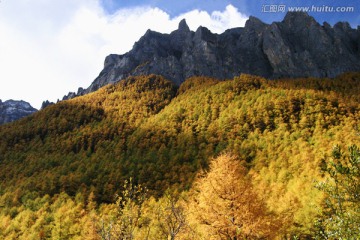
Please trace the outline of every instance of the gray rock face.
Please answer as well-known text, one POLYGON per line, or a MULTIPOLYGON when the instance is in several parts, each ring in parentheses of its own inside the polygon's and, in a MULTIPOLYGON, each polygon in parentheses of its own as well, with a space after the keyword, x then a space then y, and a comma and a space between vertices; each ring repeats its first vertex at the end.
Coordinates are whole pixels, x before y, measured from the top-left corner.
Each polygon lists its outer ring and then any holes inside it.
POLYGON ((133 49, 127 53, 122 55, 110 54, 105 60, 104 68, 88 89, 79 89, 78 94, 73 93, 65 98, 71 98, 75 95, 82 95, 94 91, 107 84, 116 82, 129 76, 155 74, 160 74, 178 85, 191 76, 209 76, 221 79, 229 79, 244 72, 269 78, 290 77, 332 77, 347 71, 360 71, 360 28, 352 29, 348 23, 339 22, 333 27, 326 23, 321 25, 306 13, 298 12, 287 13, 283 21, 266 24, 254 17, 250 17, 244 28, 238 28, 230 29, 221 34, 214 34, 204 27, 199 27, 196 32, 191 31, 184 19, 180 23, 178 29, 169 34, 163 34, 148 30, 142 38, 134 44, 133 49))
POLYGON ((8 101, 2 102, 0 99, 0 125, 6 123, 14 121, 27 116, 37 111, 37 109, 33 108, 30 104, 24 101, 6 100, 8 101))
POLYGON ((47 100, 43 101, 40 109, 42 110, 43 109, 51 105, 56 104, 53 102, 51 102, 47 100))

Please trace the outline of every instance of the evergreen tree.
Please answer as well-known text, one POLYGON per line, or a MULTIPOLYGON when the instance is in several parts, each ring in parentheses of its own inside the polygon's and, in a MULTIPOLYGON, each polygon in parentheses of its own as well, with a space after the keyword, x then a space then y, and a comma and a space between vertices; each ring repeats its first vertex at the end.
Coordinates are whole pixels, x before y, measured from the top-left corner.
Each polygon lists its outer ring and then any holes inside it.
POLYGON ((348 148, 348 154, 344 153, 338 145, 333 148, 331 160, 325 159, 322 161, 321 168, 324 173, 328 176, 326 181, 318 184, 317 187, 323 191, 326 195, 323 212, 323 217, 317 221, 318 228, 317 237, 329 239, 360 239, 360 150, 358 146, 353 145, 348 148))

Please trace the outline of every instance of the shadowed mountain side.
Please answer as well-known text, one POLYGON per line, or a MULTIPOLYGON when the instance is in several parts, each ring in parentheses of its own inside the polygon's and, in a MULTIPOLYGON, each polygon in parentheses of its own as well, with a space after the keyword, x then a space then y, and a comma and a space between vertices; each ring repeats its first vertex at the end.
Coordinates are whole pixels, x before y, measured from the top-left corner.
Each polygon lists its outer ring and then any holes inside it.
POLYGON ((291 79, 279 79, 275 81, 269 83, 269 85, 275 87, 280 85, 282 89, 295 90, 309 90, 324 91, 330 95, 333 91, 344 100, 348 99, 352 101, 360 102, 360 95, 357 95, 360 81, 359 73, 349 72, 350 73, 345 73, 338 76, 334 79, 324 78, 312 78, 314 77, 291 79))
POLYGON ((129 78, 115 85, 110 85, 85 96, 51 105, 29 117, 8 125, 0 126, 0 164, 3 168, 1 176, 9 180, 6 184, 15 184, 16 180, 22 182, 18 187, 27 191, 35 191, 39 193, 54 194, 60 190, 75 194, 81 185, 84 189, 91 185, 99 187, 99 201, 111 201, 114 188, 131 173, 132 168, 123 164, 128 161, 120 156, 126 151, 126 139, 138 126, 150 116, 159 112, 176 95, 176 89, 172 83, 159 76, 153 76, 129 78), (72 171, 76 172, 77 178, 72 175, 72 171), (109 188, 112 183, 113 187, 109 188))

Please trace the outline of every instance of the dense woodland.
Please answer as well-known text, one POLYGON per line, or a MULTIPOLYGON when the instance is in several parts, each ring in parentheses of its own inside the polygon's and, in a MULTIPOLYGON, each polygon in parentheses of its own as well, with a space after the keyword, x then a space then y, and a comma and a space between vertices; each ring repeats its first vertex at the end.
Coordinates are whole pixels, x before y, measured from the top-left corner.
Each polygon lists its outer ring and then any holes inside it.
POLYGON ((270 80, 244 74, 231 80, 221 81, 204 77, 192 77, 178 87, 158 75, 131 77, 114 85, 109 85, 90 94, 52 105, 26 118, 0 127, 0 239, 260 239, 340 239, 360 238, 360 203, 358 197, 360 193, 360 113, 360 73, 347 73, 333 79, 317 78, 270 80))

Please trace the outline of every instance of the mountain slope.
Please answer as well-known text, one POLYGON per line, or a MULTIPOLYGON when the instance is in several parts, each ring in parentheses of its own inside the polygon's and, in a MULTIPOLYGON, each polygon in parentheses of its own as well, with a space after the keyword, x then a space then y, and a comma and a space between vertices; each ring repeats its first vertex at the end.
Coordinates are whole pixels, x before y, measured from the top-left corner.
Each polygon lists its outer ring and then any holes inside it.
MULTIPOLYGON (((214 34, 204 27, 199 27, 195 32, 191 31, 184 20, 180 22, 178 29, 169 34, 163 34, 148 30, 142 38, 134 44, 133 49, 127 53, 122 55, 111 54, 105 60, 104 68, 88 89, 79 89, 77 95, 81 95, 94 91, 107 84, 116 82, 129 76, 159 74, 179 85, 186 79, 192 76, 207 76, 219 79, 230 79, 242 73, 247 73, 269 78, 290 77, 332 77, 345 72, 360 70, 360 30, 352 29, 347 22, 339 22, 332 27, 326 23, 322 25, 316 22, 314 18, 302 12, 289 12, 282 22, 275 22, 269 25, 262 22, 258 18, 250 17, 244 28, 238 28, 230 29, 221 34, 214 34)), ((74 92, 64 99, 75 97, 74 92)))
POLYGON ((271 211, 280 213, 287 212, 291 217, 292 228, 288 230, 295 233, 309 234, 315 217, 318 213, 315 206, 320 206, 321 195, 313 186, 314 180, 321 179, 318 163, 335 143, 360 143, 356 131, 360 124, 360 104, 359 74, 343 74, 335 79, 315 79, 267 80, 245 74, 227 81, 198 77, 188 79, 178 89, 169 81, 155 75, 129 78, 114 85, 110 85, 90 94, 49 106, 29 117, 0 127, 0 205, 11 209, 12 205, 20 206, 30 199, 48 194, 52 196, 64 192, 72 196, 81 193, 86 196, 91 193, 98 202, 112 202, 123 181, 131 177, 148 188, 151 195, 160 196, 169 188, 180 191, 190 189, 194 178, 200 169, 207 169, 210 158, 229 151, 245 161, 256 190, 262 194, 271 211))
POLYGON ((100 199, 108 201, 112 199, 114 192, 114 187, 131 174, 121 170, 124 159, 121 155, 126 148, 125 141, 135 128, 151 115, 156 113, 167 104, 175 94, 175 88, 171 83, 158 76, 150 76, 136 79, 130 78, 114 86, 109 86, 89 95, 49 106, 26 119, 22 119, 16 123, 2 126, 0 132, 1 137, 0 150, 0 164, 3 168, 2 176, 9 180, 5 185, 19 181, 23 183, 18 186, 26 191, 52 194, 61 191, 65 191, 72 194, 76 193, 81 185, 86 188, 92 185, 98 189, 100 199), (74 171, 78 177, 73 178, 74 171), (113 185, 110 190, 107 186, 113 185))
POLYGON ((6 100, 8 101, 2 102, 0 99, 0 125, 6 123, 14 121, 29 115, 32 114, 38 110, 34 108, 30 105, 30 104, 24 101, 6 100))

